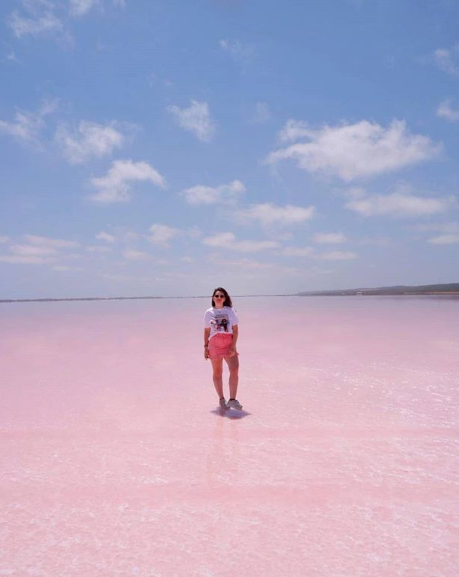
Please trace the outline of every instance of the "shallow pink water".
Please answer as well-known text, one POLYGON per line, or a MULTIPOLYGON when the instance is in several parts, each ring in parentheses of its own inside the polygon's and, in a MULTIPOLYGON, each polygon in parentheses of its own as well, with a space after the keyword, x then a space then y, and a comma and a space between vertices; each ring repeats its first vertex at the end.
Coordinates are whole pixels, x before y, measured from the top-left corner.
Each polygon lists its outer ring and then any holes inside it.
POLYGON ((202 316, 209 303, 203 299, 13 304, 0 306, 2 322, 0 349, 2 376, 0 415, 0 576, 81 577, 280 577, 458 577, 459 568, 459 300, 438 298, 296 297, 239 299, 241 382, 238 396, 245 409, 220 415, 208 365, 202 358, 202 316))

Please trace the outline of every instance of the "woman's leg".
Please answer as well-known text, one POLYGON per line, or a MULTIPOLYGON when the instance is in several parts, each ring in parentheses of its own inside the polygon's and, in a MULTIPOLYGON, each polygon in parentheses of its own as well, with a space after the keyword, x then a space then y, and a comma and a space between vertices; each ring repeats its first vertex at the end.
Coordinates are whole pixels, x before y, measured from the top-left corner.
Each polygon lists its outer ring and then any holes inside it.
POLYGON ((223 390, 223 382, 222 378, 223 368, 223 361, 220 357, 216 359, 211 359, 213 371, 213 381, 216 391, 220 398, 224 397, 223 390))
POLYGON ((228 366, 230 373, 229 381, 230 397, 231 399, 235 399, 237 394, 238 384, 239 359, 236 354, 235 356, 231 357, 225 357, 225 360, 228 366))

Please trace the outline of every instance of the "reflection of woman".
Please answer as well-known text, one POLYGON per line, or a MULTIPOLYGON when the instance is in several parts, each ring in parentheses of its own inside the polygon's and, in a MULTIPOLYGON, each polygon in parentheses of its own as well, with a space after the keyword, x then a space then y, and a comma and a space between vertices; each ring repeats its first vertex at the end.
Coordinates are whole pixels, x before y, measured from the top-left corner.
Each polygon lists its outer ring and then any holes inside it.
POLYGON ((220 287, 213 290, 212 301, 212 307, 206 311, 204 321, 204 359, 211 359, 213 371, 213 380, 216 391, 219 396, 219 404, 222 409, 234 408, 241 410, 242 406, 236 398, 238 383, 239 360, 236 345, 238 337, 238 318, 232 307, 231 298, 225 289, 220 287), (229 384, 230 400, 226 402, 223 392, 223 359, 227 363, 230 373, 229 384))

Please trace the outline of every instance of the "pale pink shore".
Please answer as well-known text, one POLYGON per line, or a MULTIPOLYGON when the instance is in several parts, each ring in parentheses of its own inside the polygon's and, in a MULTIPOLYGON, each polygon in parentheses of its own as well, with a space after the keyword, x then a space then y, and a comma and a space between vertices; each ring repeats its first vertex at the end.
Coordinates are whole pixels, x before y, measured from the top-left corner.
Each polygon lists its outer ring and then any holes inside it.
POLYGON ((366 297, 290 298, 237 299, 240 328, 241 383, 239 396, 245 411, 219 415, 208 364, 202 359, 202 315, 209 302, 197 299, 183 300, 13 304, 1 306, 0 503, 0 576, 31 577, 457 577, 459 570, 459 301, 451 299, 366 297))

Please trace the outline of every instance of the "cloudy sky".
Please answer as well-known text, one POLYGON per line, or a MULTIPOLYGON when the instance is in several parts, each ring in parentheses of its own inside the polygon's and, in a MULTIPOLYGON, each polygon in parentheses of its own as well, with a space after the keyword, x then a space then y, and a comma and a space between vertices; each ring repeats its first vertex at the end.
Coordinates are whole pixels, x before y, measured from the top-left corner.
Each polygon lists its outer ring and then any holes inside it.
POLYGON ((279 0, 6 0, 1 3, 0 181, 0 298, 172 295, 203 295, 222 284, 233 294, 286 293, 310 290, 459 281, 459 5, 449 0, 332 0, 298 2, 279 0))

